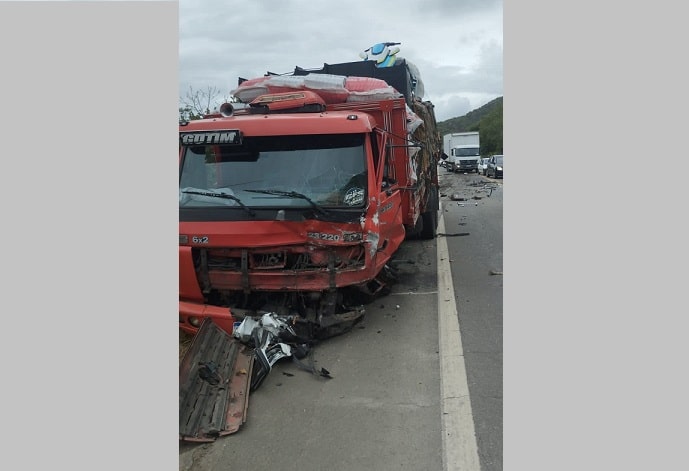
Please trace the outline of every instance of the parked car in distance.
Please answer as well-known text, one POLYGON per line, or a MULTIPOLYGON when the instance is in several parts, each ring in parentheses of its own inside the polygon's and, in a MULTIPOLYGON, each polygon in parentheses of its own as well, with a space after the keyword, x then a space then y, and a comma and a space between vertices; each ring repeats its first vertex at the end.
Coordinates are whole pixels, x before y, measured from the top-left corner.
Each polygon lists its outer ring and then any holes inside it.
POLYGON ((486 176, 494 178, 503 178, 503 155, 499 155, 492 155, 489 159, 486 170, 486 176))
POLYGON ((486 175, 486 170, 489 157, 484 157, 480 159, 478 166, 478 171, 477 171, 479 174, 486 175))

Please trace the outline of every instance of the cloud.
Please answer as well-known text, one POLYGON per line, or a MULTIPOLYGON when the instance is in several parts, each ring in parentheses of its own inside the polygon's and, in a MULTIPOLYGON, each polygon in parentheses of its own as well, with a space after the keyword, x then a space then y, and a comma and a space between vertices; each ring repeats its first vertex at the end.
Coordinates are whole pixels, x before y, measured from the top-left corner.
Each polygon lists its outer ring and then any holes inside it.
POLYGON ((320 68, 325 63, 351 62, 360 60, 358 53, 376 43, 388 41, 400 42, 400 56, 414 63, 420 70, 426 93, 424 98, 435 103, 437 118, 442 121, 470 111, 502 94, 502 0, 468 1, 433 0, 415 3, 381 0, 374 4, 360 0, 341 3, 286 0, 279 2, 260 0, 242 3, 240 9, 212 2, 181 0, 179 4, 180 31, 179 35, 180 97, 191 87, 196 89, 214 86, 226 93, 235 88, 239 77, 250 78, 261 76, 268 72, 289 73, 297 66, 305 68, 320 68))

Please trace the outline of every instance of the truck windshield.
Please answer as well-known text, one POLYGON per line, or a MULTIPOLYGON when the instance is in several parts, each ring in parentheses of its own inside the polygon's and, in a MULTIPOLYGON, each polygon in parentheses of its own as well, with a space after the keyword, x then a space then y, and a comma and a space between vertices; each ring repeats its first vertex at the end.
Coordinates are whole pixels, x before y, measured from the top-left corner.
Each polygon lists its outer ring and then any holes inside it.
POLYGON ((180 207, 239 206, 254 207, 311 208, 315 205, 332 208, 347 208, 364 207, 366 200, 367 176, 363 134, 316 135, 244 137, 242 145, 212 145, 190 146, 185 148, 180 173, 180 207), (208 192, 220 192, 237 198, 210 198, 208 192))
POLYGON ((479 154, 479 149, 480 148, 477 147, 473 148, 459 148, 455 149, 455 155, 461 157, 474 156, 478 156, 479 154))

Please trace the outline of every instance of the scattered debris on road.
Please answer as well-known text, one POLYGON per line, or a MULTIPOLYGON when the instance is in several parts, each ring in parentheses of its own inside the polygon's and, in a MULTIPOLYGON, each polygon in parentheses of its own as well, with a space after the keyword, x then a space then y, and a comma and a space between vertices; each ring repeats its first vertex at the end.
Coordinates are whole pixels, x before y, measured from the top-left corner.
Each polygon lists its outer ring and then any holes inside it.
POLYGON ((310 336, 308 330, 298 331, 299 329, 296 316, 279 316, 275 313, 266 313, 259 317, 246 317, 234 328, 233 336, 244 344, 254 348, 255 362, 256 367, 252 374, 251 385, 251 393, 257 389, 271 370, 274 364, 282 358, 291 357, 294 363, 300 368, 317 376, 331 378, 330 372, 324 368, 316 369, 312 361, 307 365, 300 361, 311 353, 315 339, 310 336))
MULTIPOLYGON (((319 339, 314 335, 323 335, 323 331, 314 331, 311 326, 296 321, 296 316, 280 316, 273 312, 254 317, 248 316, 234 325, 231 334, 222 329, 210 318, 205 319, 191 342, 180 363, 179 380, 180 415, 179 420, 179 440, 190 442, 211 442, 222 436, 236 432, 245 421, 249 395, 261 385, 278 360, 290 357, 297 367, 316 376, 328 379, 333 378, 329 370, 315 367, 313 356, 313 347, 319 339)), ((363 316, 363 307, 355 319, 347 319, 348 328, 330 331, 334 335, 350 330, 363 316)), ((290 373, 282 372, 287 376, 295 376, 290 373)))

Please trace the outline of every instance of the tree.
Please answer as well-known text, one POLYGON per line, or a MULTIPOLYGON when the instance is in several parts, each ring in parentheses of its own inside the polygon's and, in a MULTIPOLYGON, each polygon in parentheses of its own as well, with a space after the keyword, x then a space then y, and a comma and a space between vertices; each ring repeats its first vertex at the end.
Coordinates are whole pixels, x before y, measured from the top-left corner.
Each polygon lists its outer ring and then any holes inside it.
POLYGON ((481 119, 479 126, 480 130, 481 155, 502 154, 503 152, 503 108, 501 106, 496 108, 481 119))
POLYGON ((235 102, 234 97, 222 96, 220 91, 217 87, 209 86, 202 90, 195 90, 190 86, 185 96, 180 98, 180 104, 179 109, 180 117, 180 121, 186 121, 200 119, 215 109, 221 104, 225 102, 235 102))

